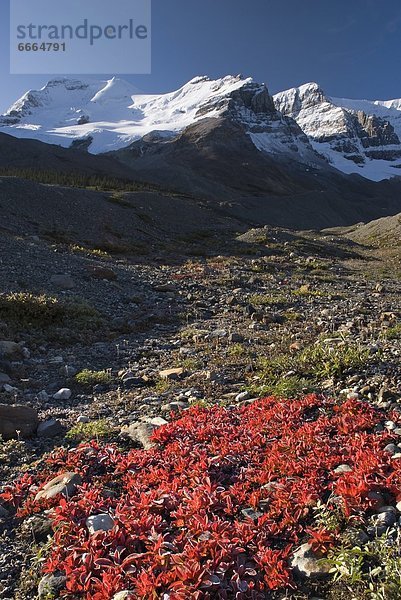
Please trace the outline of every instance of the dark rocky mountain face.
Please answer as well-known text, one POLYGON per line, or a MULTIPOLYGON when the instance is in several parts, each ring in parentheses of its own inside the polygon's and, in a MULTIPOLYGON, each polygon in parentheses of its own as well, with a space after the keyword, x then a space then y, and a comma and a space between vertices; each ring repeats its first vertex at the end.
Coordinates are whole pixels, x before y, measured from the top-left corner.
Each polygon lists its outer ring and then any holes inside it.
POLYGON ((53 171, 58 173, 105 177, 106 176, 124 179, 130 179, 129 174, 120 164, 109 157, 91 155, 78 149, 69 149, 54 145, 47 144, 33 139, 19 139, 4 133, 0 133, 0 170, 9 169, 39 171, 53 171))
MULTIPOLYGON (((181 204, 181 211, 187 207, 188 213, 185 217, 189 222, 195 214, 193 206, 202 205, 208 212, 207 217, 212 222, 216 215, 254 225, 269 223, 296 228, 319 228, 365 221, 401 212, 401 186, 396 180, 377 183, 355 176, 346 176, 319 160, 307 167, 297 159, 297 152, 273 154, 256 149, 245 124, 227 117, 202 119, 174 137, 167 138, 154 133, 124 149, 104 155, 92 155, 84 151, 49 145, 33 140, 22 140, 0 133, 0 169, 61 172, 103 177, 113 177, 122 181, 150 185, 156 195, 169 197, 170 191, 189 199, 181 204)), ((270 113, 271 105, 268 96, 262 93, 260 120, 260 126, 269 121, 269 114, 278 119, 277 112, 270 113)), ((251 103, 253 96, 233 100, 227 110, 243 111, 246 102, 251 103)), ((286 125, 285 121, 279 121, 280 138, 286 125)), ((169 219, 178 218, 175 213, 169 215, 169 219)))

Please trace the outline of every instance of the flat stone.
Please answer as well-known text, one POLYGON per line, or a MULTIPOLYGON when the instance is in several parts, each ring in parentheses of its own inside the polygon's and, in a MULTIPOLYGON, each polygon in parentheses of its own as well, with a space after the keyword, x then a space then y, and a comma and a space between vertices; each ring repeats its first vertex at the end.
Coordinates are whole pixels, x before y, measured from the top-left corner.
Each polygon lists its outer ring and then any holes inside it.
POLYGON ((75 494, 77 486, 82 483, 82 479, 79 474, 71 472, 66 472, 56 477, 47 483, 35 496, 35 501, 38 501, 42 499, 48 500, 56 497, 62 495, 69 498, 75 494))
POLYGON ((208 336, 208 338, 213 339, 221 339, 227 336, 227 331, 222 329, 218 329, 220 330, 215 330, 211 332, 208 336))
POLYGON ((160 427, 168 424, 168 421, 167 421, 161 417, 154 417, 149 421, 151 425, 152 425, 155 427, 160 427))
POLYGON ((19 389, 15 387, 8 384, 4 384, 3 386, 3 390, 8 393, 10 394, 14 394, 18 393, 19 389))
POLYGON ((242 515, 247 518, 252 520, 255 521, 262 516, 263 516, 263 513, 259 511, 255 511, 254 509, 250 508, 246 508, 241 510, 242 515))
POLYGON ((182 368, 173 368, 171 369, 166 369, 159 372, 159 376, 161 379, 168 380, 176 380, 182 377, 184 373, 184 369, 182 368))
POLYGON ((110 515, 106 513, 94 515, 86 519, 86 525, 91 535, 99 531, 107 531, 111 530, 114 526, 114 521, 110 515))
POLYGON ((11 379, 7 374, 3 373, 0 372, 0 385, 5 384, 7 384, 11 382, 11 379))
POLYGON ((61 289, 65 290, 69 290, 74 288, 75 287, 75 283, 71 276, 66 274, 54 274, 50 279, 50 284, 61 289))
POLYGON ((94 265, 86 265, 86 269, 89 275, 93 278, 102 280, 113 281, 117 279, 116 273, 111 269, 107 267, 100 266, 94 265))
POLYGON ((29 437, 35 434, 39 423, 38 414, 36 410, 30 407, 22 405, 12 405, 0 404, 0 435, 5 439, 9 439, 21 437, 29 437))
POLYGON ((168 292, 172 292, 175 290, 175 286, 169 283, 164 283, 166 284, 157 284, 153 286, 154 291, 159 292, 165 293, 168 292))

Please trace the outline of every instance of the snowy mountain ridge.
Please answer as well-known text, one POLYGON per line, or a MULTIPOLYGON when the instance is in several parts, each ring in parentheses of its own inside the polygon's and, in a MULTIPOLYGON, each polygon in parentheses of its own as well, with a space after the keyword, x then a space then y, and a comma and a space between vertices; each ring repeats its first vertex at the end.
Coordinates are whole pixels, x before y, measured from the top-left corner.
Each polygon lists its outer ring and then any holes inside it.
POLYGON ((328 163, 345 173, 358 173, 370 179, 379 180, 401 174, 401 100, 378 101, 340 99, 328 97, 317 83, 309 83, 271 96, 265 85, 241 76, 228 76, 214 81, 206 77, 196 77, 174 92, 155 95, 144 95, 128 82, 116 78, 106 81, 84 81, 61 78, 52 80, 39 90, 30 90, 14 103, 0 119, 0 131, 21 138, 32 138, 66 147, 80 145, 95 154, 121 149, 151 134, 159 138, 174 138, 187 128, 203 119, 224 117, 242 126, 258 150, 307 165, 320 166, 328 163))

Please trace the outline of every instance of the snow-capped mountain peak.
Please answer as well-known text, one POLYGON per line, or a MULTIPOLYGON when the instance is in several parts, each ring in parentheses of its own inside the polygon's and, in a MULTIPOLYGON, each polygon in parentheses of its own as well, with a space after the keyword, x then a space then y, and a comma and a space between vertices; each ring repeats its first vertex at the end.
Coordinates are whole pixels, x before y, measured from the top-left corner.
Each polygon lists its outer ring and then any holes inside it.
POLYGON ((279 93, 274 96, 274 101, 277 109, 287 115, 291 114, 293 116, 299 114, 300 111, 314 107, 324 103, 328 101, 321 87, 316 82, 311 82, 292 89, 279 93))
POLYGON ((401 111, 401 102, 394 100, 386 102, 380 101, 366 101, 331 98, 314 82, 279 93, 274 96, 275 107, 286 115, 293 118, 308 137, 315 150, 325 157, 332 165, 346 173, 357 173, 375 180, 401 175, 401 111))

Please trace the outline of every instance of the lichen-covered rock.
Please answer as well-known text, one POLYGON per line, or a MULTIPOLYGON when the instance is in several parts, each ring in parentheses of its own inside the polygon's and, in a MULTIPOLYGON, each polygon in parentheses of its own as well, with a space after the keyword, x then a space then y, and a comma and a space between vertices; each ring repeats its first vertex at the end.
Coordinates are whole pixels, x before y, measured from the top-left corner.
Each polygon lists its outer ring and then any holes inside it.
POLYGON ((136 422, 130 425, 123 428, 121 432, 122 435, 130 438, 134 442, 138 443, 146 450, 151 449, 154 445, 151 439, 152 434, 157 427, 150 423, 136 422))
POLYGON ((305 543, 294 552, 290 563, 295 573, 299 576, 310 579, 324 579, 328 577, 331 568, 329 564, 325 559, 313 552, 311 545, 307 543, 305 543))
POLYGON ((59 495, 70 497, 75 494, 77 486, 81 484, 82 480, 79 474, 71 472, 66 472, 56 477, 47 483, 35 496, 35 501, 43 499, 47 500, 54 498, 59 495))
POLYGON ((64 589, 66 581, 66 576, 62 573, 58 572, 53 574, 47 574, 40 580, 38 588, 38 596, 40 600, 42 599, 55 598, 59 597, 61 590, 64 589))

